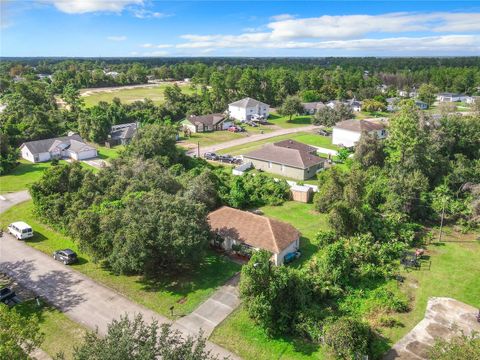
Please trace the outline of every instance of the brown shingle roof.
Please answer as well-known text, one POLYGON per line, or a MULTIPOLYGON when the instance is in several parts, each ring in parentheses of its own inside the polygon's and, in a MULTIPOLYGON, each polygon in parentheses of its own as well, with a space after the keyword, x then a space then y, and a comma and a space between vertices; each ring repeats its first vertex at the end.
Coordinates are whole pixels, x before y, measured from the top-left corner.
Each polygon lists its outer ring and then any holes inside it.
POLYGON ((302 151, 309 153, 313 153, 315 154, 317 149, 313 147, 306 144, 301 143, 294 140, 287 139, 279 142, 275 142, 274 145, 277 146, 294 149, 302 151))
POLYGON ((350 119, 352 120, 347 120, 339 122, 334 126, 337 128, 359 132, 368 131, 366 132, 377 130, 381 130, 385 128, 384 125, 376 122, 363 120, 358 120, 350 119))
POLYGON ((273 253, 278 254, 299 238, 300 234, 292 225, 266 217, 224 206, 212 212, 208 215, 208 219, 211 229, 223 237, 227 236, 244 243, 253 247, 267 250, 273 253))
POLYGON ((244 155, 244 158, 253 159, 272 162, 296 168, 305 169, 317 164, 324 162, 325 160, 309 152, 303 151, 298 149, 279 146, 270 143, 257 150, 252 151, 244 155))

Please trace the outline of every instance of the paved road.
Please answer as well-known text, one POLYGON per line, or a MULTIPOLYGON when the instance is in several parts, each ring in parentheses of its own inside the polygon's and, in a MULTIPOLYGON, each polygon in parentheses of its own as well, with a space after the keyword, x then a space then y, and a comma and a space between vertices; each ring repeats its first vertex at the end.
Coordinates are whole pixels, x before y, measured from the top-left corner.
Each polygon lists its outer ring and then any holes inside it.
MULTIPOLYGON (((113 319, 117 319, 122 315, 132 316, 136 314, 142 314, 145 320, 155 319, 159 324, 172 322, 170 320, 142 306, 131 301, 110 289, 99 284, 80 273, 54 260, 49 256, 32 248, 21 241, 17 240, 5 232, 0 240, 0 270, 16 280, 20 284, 46 299, 72 319, 90 329, 97 329, 102 336, 106 333, 107 326, 113 319)), ((211 342, 207 342, 207 348, 222 356, 229 356, 233 359, 238 359, 238 357, 211 342)), ((180 324, 173 324, 174 328, 186 335, 197 333, 197 329, 191 329, 180 324)))
POLYGON ((201 328, 207 338, 213 331, 223 320, 229 316, 231 312, 237 308, 240 304, 240 300, 238 290, 238 285, 240 274, 237 274, 224 285, 220 288, 208 299, 190 314, 176 321, 177 324, 187 328, 191 331, 195 331, 199 332, 201 328))
MULTIPOLYGON (((225 142, 205 147, 200 147, 200 156, 207 152, 214 152, 232 147, 234 146, 247 144, 248 143, 271 138, 282 135, 292 134, 300 132, 307 132, 315 130, 321 127, 314 125, 310 125, 308 126, 291 128, 287 129, 282 129, 273 131, 268 133, 251 135, 246 137, 225 142)), ((197 154, 196 149, 188 151, 188 154, 192 156, 197 154)))
POLYGON ((12 206, 17 204, 28 200, 31 198, 27 190, 26 190, 18 192, 0 195, 0 213, 2 213, 12 206))

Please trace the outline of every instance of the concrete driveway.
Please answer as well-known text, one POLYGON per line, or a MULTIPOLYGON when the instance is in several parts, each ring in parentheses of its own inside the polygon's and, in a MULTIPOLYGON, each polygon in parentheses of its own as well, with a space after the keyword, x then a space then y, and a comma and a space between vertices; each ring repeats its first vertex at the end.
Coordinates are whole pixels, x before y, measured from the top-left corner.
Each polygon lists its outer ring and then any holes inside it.
POLYGON ((0 213, 2 213, 9 209, 11 207, 17 204, 28 200, 31 199, 30 195, 27 190, 23 190, 25 191, 22 191, 0 195, 0 213))
POLYGON ((237 286, 240 278, 240 274, 236 274, 233 278, 228 281, 225 285, 220 288, 208 299, 190 314, 181 318, 176 321, 176 324, 188 329, 192 332, 199 333, 201 328, 203 331, 205 336, 210 336, 214 329, 240 305, 240 300, 237 286))
POLYGON ((391 350, 385 355, 384 360, 424 360, 428 359, 428 353, 430 348, 434 343, 437 338, 448 339, 459 334, 459 330, 463 331, 466 336, 475 331, 480 333, 480 325, 475 318, 479 310, 471 306, 451 298, 439 297, 429 298, 424 319, 417 324, 412 330, 393 346, 391 350))
MULTIPOLYGON (((131 316, 141 313, 146 321, 155 320, 159 323, 172 323, 168 319, 127 299, 109 288, 105 287, 71 268, 53 260, 53 258, 32 248, 21 241, 17 240, 5 232, 0 240, 0 271, 15 279, 18 283, 46 299, 73 320, 92 330, 97 329, 101 335, 105 334, 109 323, 125 314, 131 316)), ((240 359, 228 351, 208 341, 207 348, 223 357, 228 355, 232 359, 240 359)), ((191 329, 181 324, 174 324, 174 328, 186 335, 196 333, 197 329, 191 329)))

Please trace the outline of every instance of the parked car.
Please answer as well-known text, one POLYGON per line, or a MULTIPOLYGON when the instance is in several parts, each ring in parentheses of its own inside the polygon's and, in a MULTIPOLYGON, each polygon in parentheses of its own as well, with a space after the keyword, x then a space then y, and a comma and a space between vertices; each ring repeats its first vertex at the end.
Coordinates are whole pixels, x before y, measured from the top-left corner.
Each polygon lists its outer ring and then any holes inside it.
POLYGON ((7 287, 0 289, 0 301, 10 307, 11 307, 21 302, 21 301, 18 297, 14 291, 7 287))
POLYGON ((287 264, 291 262, 300 257, 301 253, 298 251, 294 252, 288 253, 284 256, 284 263, 287 264))
POLYGON ((212 152, 207 152, 204 154, 204 158, 208 160, 218 160, 219 156, 216 154, 212 152))
POLYGON ((243 159, 240 157, 234 157, 233 159, 233 163, 236 164, 238 164, 239 165, 243 163, 243 159))
POLYGON ((234 162, 234 158, 232 156, 228 155, 220 155, 219 157, 219 161, 226 163, 232 163, 234 162))
POLYGON ((19 221, 15 222, 8 225, 8 232, 20 240, 33 237, 33 231, 31 227, 27 224, 25 222, 19 221))
POLYGON ((228 131, 235 132, 241 132, 245 131, 242 127, 234 125, 230 127, 229 126, 228 131))
POLYGON ((53 253, 53 258, 58 261, 63 262, 64 265, 71 264, 77 262, 77 255, 75 252, 70 249, 66 249, 62 250, 58 250, 53 253))
POLYGON ((246 121, 248 122, 244 122, 248 125, 254 127, 258 127, 258 124, 254 123, 256 122, 250 121, 246 121))
POLYGON ((0 302, 6 303, 5 302, 16 296, 15 292, 10 289, 11 288, 5 287, 0 290, 0 302))

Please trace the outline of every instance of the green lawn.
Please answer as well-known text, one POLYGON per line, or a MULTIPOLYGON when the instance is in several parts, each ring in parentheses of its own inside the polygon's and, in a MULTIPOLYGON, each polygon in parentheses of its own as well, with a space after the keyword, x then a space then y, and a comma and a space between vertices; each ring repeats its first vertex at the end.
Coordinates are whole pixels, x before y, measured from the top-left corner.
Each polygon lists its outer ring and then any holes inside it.
POLYGON ((201 147, 208 146, 241 138, 248 135, 245 133, 236 133, 228 131, 213 131, 215 132, 195 133, 191 134, 191 136, 187 138, 182 138, 183 141, 187 143, 197 145, 198 142, 201 147))
POLYGON ((0 176, 0 193, 14 192, 27 189, 28 185, 38 180, 42 175, 43 171, 51 166, 50 162, 42 163, 32 163, 22 159, 19 165, 12 170, 9 174, 0 176))
POLYGON ((29 300, 15 306, 15 309, 21 314, 25 316, 37 316, 39 320, 40 330, 45 335, 44 340, 40 347, 44 351, 52 357, 56 356, 58 353, 63 352, 66 359, 72 359, 73 351, 73 347, 80 344, 85 333, 86 329, 79 324, 71 320, 61 312, 41 301, 40 308, 34 300, 29 300))
MULTIPOLYGON (((116 97, 120 99, 122 103, 130 103, 147 98, 152 100, 156 105, 163 103, 164 99, 164 92, 166 87, 174 85, 172 84, 161 84, 154 87, 141 87, 130 89, 124 89, 108 90, 94 93, 90 95, 82 97, 84 100, 87 107, 93 106, 97 104, 101 101, 111 102, 116 97)), ((181 85, 182 92, 186 94, 193 94, 195 91, 188 85, 181 85)))
POLYGON ((293 116, 291 121, 289 121, 289 116, 283 116, 274 113, 269 115, 268 122, 269 124, 278 126, 282 128, 289 128, 305 126, 312 125, 312 116, 309 115, 293 116))
POLYGON ((93 146, 97 148, 97 150, 99 158, 104 159, 102 160, 114 159, 119 157, 121 151, 125 149, 125 147, 120 145, 112 148, 107 148, 107 147, 96 144, 90 144, 93 146))
POLYGON ((402 323, 402 327, 386 328, 382 329, 382 335, 386 337, 392 345, 412 329, 417 323, 423 319, 429 297, 450 297, 476 307, 480 309, 480 241, 475 241, 476 234, 461 235, 447 228, 447 235, 444 243, 428 245, 428 252, 431 262, 430 271, 426 265, 423 269, 416 271, 403 271, 402 275, 407 277, 402 286, 403 291, 413 298, 411 312, 393 315, 395 319, 402 323))
POLYGON ((284 140, 290 139, 314 146, 323 147, 335 150, 340 149, 336 146, 331 144, 331 137, 326 137, 312 133, 306 132, 297 132, 299 133, 292 134, 282 135, 262 140, 256 141, 241 145, 235 146, 225 149, 219 151, 219 153, 226 154, 237 155, 244 154, 251 151, 258 149, 267 143, 272 143, 284 140))
POLYGON ((0 225, 3 229, 11 222, 21 220, 26 222, 33 227, 35 234, 33 238, 26 241, 27 244, 50 255, 53 251, 62 248, 71 248, 79 254, 79 263, 72 267, 93 279, 115 290, 129 298, 165 316, 171 317, 169 309, 173 304, 176 314, 188 314, 211 295, 217 288, 222 285, 239 270, 240 266, 223 257, 210 252, 198 269, 190 275, 182 274, 175 276, 166 276, 160 279, 147 280, 139 276, 115 276, 101 266, 92 262, 88 256, 78 251, 78 246, 69 238, 45 225, 38 217, 33 214, 33 201, 28 201, 11 208, 0 216, 0 225))

